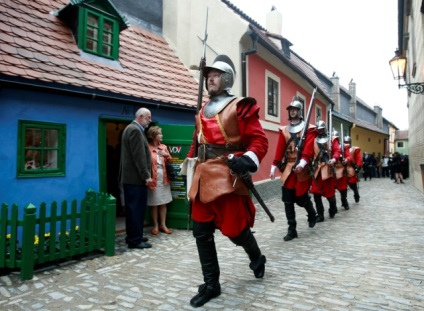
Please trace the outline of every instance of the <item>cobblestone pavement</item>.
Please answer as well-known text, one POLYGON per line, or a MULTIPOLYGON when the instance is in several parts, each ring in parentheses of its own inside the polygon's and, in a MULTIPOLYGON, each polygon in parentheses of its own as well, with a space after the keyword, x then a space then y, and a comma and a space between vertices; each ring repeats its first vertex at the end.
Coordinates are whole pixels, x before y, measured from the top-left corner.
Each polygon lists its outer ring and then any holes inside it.
MULTIPOLYGON (((347 192, 351 208, 347 211, 340 207, 340 197, 337 193, 339 210, 334 219, 329 219, 327 211, 325 222, 317 224, 313 229, 308 228, 305 211, 297 206, 298 233, 300 238, 287 242, 282 241, 287 229, 282 202, 278 199, 268 200, 267 204, 276 218, 275 223, 271 223, 264 212, 258 206, 258 215, 254 231, 263 253, 267 256, 266 273, 264 279, 256 280, 248 266, 248 259, 242 248, 235 246, 217 231, 216 238, 221 271, 222 294, 198 310, 424 310, 424 195, 408 184, 394 184, 392 180, 382 178, 360 183, 361 202, 354 204, 352 191, 347 192)), ((123 235, 117 236, 116 257, 103 256, 72 262, 43 271, 38 271, 32 280, 21 282, 17 272, 0 278, 0 310, 192 310, 189 301, 202 281, 194 237, 187 230, 176 230, 170 235, 148 236, 154 247, 147 250, 127 250, 123 235)))

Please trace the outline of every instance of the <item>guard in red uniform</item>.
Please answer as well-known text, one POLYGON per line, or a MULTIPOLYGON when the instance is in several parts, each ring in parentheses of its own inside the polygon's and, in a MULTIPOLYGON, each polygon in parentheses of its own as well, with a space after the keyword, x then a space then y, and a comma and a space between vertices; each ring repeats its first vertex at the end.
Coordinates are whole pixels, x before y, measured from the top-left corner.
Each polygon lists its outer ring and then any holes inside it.
MULTIPOLYGON (((347 165, 350 161, 350 149, 349 145, 343 144, 343 153, 341 149, 341 154, 340 159, 336 162, 335 166, 336 180, 336 188, 340 193, 342 205, 345 209, 345 210, 349 210, 349 204, 347 198, 348 181, 347 172, 347 165)), ((332 137, 335 139, 339 140, 339 133, 336 131, 334 131, 332 137)))
POLYGON ((350 160, 347 164, 348 179, 348 183, 349 187, 353 190, 354 194, 354 199, 357 204, 360 199, 360 197, 357 184, 359 181, 358 175, 363 163, 361 152, 361 148, 351 145, 351 136, 344 136, 344 144, 350 148, 350 160))
POLYGON ((336 183, 334 165, 340 157, 340 146, 337 138, 333 140, 330 147, 330 140, 326 130, 326 125, 324 121, 321 120, 317 122, 316 127, 318 134, 315 140, 314 149, 314 162, 313 167, 314 171, 314 175, 311 188, 311 192, 314 196, 314 201, 318 216, 317 222, 321 222, 324 221, 324 208, 322 200, 323 195, 328 201, 330 205, 329 212, 330 218, 333 218, 337 211, 337 207, 335 195, 335 181, 336 183))
MULTIPOLYGON (((254 98, 238 98, 232 94, 231 89, 234 83, 235 71, 232 61, 226 55, 219 55, 214 61, 213 66, 206 66, 203 72, 205 77, 210 100, 204 104, 196 118, 196 129, 195 136, 198 142, 198 156, 189 195, 192 206, 193 230, 205 283, 200 286, 197 294, 190 301, 191 306, 200 307, 211 299, 220 295, 221 291, 219 280, 220 272, 214 238, 214 230, 218 229, 233 242, 244 249, 250 260, 250 267, 257 279, 264 276, 266 259, 259 249, 257 242, 250 228, 254 226, 255 214, 255 207, 249 194, 249 190, 238 175, 248 172, 252 174, 258 170, 260 161, 264 158, 268 149, 268 141, 259 120, 259 109, 254 98), (228 154, 234 154, 234 158, 228 162, 228 154)), ((193 145, 187 157, 193 157, 193 145)))
POLYGON ((309 227, 312 228, 316 225, 316 213, 308 193, 311 183, 311 178, 309 174, 309 165, 312 161, 314 152, 313 145, 316 134, 314 125, 308 125, 303 121, 302 112, 302 104, 299 98, 295 97, 287 108, 289 115, 289 125, 279 128, 279 137, 274 159, 270 173, 270 178, 274 179, 277 166, 281 172, 282 192, 282 200, 284 203, 286 217, 289 225, 287 234, 284 238, 284 241, 289 241, 298 237, 296 228, 297 226, 295 208, 295 203, 300 206, 305 208, 308 217, 309 227), (304 146, 299 163, 295 166, 297 155, 296 145, 297 147, 303 128, 308 126, 305 138, 304 146))

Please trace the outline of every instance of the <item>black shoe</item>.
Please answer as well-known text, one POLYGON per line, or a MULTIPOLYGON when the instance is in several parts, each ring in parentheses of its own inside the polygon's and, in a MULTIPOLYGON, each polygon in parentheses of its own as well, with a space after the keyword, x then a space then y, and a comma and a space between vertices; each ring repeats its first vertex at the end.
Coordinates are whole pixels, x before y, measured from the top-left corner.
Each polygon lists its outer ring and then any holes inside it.
POLYGON ((298 237, 297 231, 295 230, 291 231, 289 231, 289 232, 284 238, 283 237, 284 241, 289 241, 293 239, 298 237))
POLYGON ((349 210, 349 204, 347 203, 343 204, 345 205, 341 205, 343 206, 345 210, 349 210))
POLYGON ((148 238, 144 237, 142 238, 142 242, 148 242, 148 238))
POLYGON ((309 228, 313 228, 315 226, 316 222, 316 216, 315 214, 313 215, 308 215, 308 218, 309 228))
POLYGON ((141 249, 150 248, 153 246, 149 243, 145 242, 141 242, 140 244, 130 244, 129 243, 128 248, 133 249, 141 249))
POLYGON ((324 218, 325 219, 323 215, 317 215, 316 219, 316 223, 324 222, 324 218))
POLYGON ((206 303, 210 300, 217 297, 221 294, 221 288, 219 284, 217 286, 213 287, 209 285, 205 284, 204 284, 199 287, 198 294, 193 297, 190 301, 190 305, 195 308, 203 306, 206 303))
POLYGON ((263 255, 261 255, 258 259, 253 262, 251 262, 249 266, 251 270, 253 270, 256 278, 263 278, 265 270, 266 257, 263 255))
POLYGON ((360 199, 360 196, 355 196, 354 199, 355 199, 355 203, 358 203, 360 199))

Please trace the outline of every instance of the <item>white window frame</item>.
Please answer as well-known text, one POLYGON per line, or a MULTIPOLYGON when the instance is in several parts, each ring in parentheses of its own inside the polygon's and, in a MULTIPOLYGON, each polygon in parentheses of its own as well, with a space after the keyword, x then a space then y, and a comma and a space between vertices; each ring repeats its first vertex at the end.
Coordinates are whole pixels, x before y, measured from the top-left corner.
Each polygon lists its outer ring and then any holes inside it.
POLYGON ((265 120, 269 121, 274 122, 280 123, 281 119, 281 80, 278 76, 267 70, 265 70, 265 102, 264 100, 265 106, 265 120), (278 83, 278 89, 279 89, 277 102, 278 104, 278 109, 277 116, 275 116, 268 114, 268 78, 272 79, 278 83))

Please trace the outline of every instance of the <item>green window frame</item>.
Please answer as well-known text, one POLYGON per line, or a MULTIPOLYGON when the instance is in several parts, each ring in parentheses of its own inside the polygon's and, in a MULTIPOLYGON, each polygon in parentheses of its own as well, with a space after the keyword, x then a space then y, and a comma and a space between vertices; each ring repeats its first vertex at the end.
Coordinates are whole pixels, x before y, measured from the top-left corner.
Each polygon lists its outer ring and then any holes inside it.
POLYGON ((23 120, 19 120, 18 129, 18 145, 17 178, 48 177, 65 176, 65 165, 66 155, 65 151, 66 141, 66 125, 62 124, 23 120))
POLYGON ((86 52, 110 59, 118 59, 119 43, 119 25, 117 20, 106 16, 93 10, 81 8, 80 13, 80 21, 78 38, 80 38, 78 41, 79 48, 86 52))

